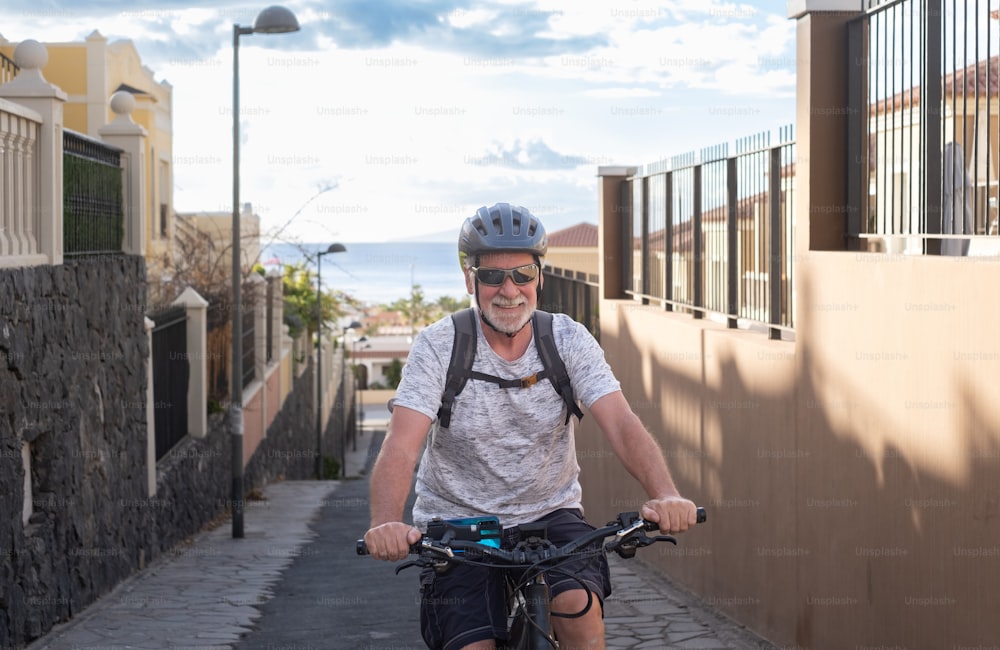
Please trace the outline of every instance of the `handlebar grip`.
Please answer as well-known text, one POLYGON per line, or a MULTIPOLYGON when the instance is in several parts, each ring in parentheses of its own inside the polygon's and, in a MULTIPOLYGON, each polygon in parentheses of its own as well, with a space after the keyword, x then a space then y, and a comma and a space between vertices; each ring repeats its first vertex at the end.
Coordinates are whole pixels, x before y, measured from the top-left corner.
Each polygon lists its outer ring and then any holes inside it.
MULTIPOLYGON (((703 507, 698 507, 696 511, 696 523, 704 523, 707 519, 707 510, 703 507)), ((646 531, 650 532, 659 530, 659 523, 646 521, 644 527, 646 531)))
MULTIPOLYGON (((370 554, 364 539, 358 539, 356 542, 356 554, 360 556, 365 556, 370 554)), ((421 550, 421 545, 418 541, 418 543, 411 545, 409 551, 410 554, 419 554, 421 550)))

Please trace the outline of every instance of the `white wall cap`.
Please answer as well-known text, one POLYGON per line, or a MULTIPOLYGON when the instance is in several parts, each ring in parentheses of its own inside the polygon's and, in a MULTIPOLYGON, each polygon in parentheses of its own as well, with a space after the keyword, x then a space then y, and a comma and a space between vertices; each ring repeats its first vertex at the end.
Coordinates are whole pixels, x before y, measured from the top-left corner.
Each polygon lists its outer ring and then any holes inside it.
POLYGON ((196 291, 191 287, 187 287, 171 304, 173 305, 197 308, 207 308, 209 302, 205 299, 196 291))
POLYGON ((599 166, 597 174, 599 176, 631 176, 635 174, 638 168, 635 166, 630 166, 620 165, 618 166, 599 166))
POLYGON ((809 13, 818 12, 855 12, 859 13, 863 11, 862 0, 787 0, 786 9, 788 19, 797 19, 809 13))
POLYGON ((4 112, 28 119, 35 122, 42 122, 43 118, 41 114, 36 111, 18 103, 0 98, 0 112, 4 112))
POLYGON ((58 87, 46 81, 41 72, 48 60, 47 48, 37 40, 27 39, 18 44, 15 49, 13 59, 21 70, 14 79, 0 87, 0 96, 15 98, 51 97, 63 101, 67 101, 67 94, 58 87))

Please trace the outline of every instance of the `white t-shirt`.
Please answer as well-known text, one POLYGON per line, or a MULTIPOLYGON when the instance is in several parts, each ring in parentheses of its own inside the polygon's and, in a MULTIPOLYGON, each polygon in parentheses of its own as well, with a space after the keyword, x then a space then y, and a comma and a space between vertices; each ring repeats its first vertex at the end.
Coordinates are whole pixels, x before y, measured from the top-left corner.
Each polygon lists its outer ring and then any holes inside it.
MULTIPOLYGON (((393 404, 416 410, 434 420, 417 473, 413 524, 422 530, 433 516, 447 519, 488 515, 497 516, 504 527, 527 523, 559 508, 582 507, 573 419, 566 425, 566 405, 546 377, 528 388, 502 388, 488 381, 469 379, 453 404, 450 428, 442 428, 437 420, 454 338, 454 324, 449 316, 425 329, 415 338, 393 404)), ((564 314, 553 314, 553 335, 578 400, 589 408, 598 398, 621 389, 595 339, 584 327, 564 314)), ((505 379, 520 379, 545 369, 533 340, 520 359, 508 363, 492 350, 483 335, 481 321, 477 318, 477 348, 473 370, 505 379)))

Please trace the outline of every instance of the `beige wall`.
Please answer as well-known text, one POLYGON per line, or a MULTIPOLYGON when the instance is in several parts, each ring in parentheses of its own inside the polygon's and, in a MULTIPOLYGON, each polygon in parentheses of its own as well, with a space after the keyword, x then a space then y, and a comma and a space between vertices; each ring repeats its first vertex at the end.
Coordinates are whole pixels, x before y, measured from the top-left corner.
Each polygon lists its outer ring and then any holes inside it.
MULTIPOLYGON (((1000 280, 1000 262, 930 258, 887 258, 876 254, 812 253, 800 268, 799 328, 796 342, 769 341, 761 334, 737 331, 626 301, 602 302, 601 341, 632 405, 662 443, 681 490, 709 509, 709 524, 683 537, 680 547, 659 549, 643 556, 729 614, 778 643, 813 648, 893 647, 947 648, 1000 638, 1000 624, 985 612, 995 611, 1000 580, 1000 409, 994 384, 1000 373, 1000 304, 984 298, 979 287, 1000 280)), ((588 512, 597 520, 641 505, 642 490, 619 468, 588 417, 582 424, 579 447, 588 512)))
POLYGON ((577 271, 595 275, 599 273, 599 261, 596 247, 550 247, 544 261, 546 266, 562 269, 577 271))
MULTIPOLYGON (((1000 304, 994 289, 1000 282, 1000 258, 949 258, 845 251, 843 215, 829 206, 844 206, 844 112, 809 108, 844 106, 844 98, 800 77, 797 145, 795 295, 797 314, 795 341, 771 341, 762 333, 726 329, 714 323, 622 299, 612 246, 602 256, 601 342, 631 404, 663 446, 681 491, 709 509, 709 522, 682 537, 680 546, 647 549, 643 557, 720 609, 785 648, 988 648, 1000 638, 1000 621, 996 616, 1000 579, 1000 359, 1000 304)), ((595 520, 640 507, 645 496, 608 450, 590 417, 580 426, 579 447, 587 512, 595 520)), ((813 78, 839 78, 822 70, 842 55, 835 27, 850 16, 822 15, 799 19, 799 61, 811 61, 813 78), (810 43, 828 56, 810 56, 810 43)), ((616 179, 603 178, 600 241, 616 243, 620 228, 611 195, 616 179)))

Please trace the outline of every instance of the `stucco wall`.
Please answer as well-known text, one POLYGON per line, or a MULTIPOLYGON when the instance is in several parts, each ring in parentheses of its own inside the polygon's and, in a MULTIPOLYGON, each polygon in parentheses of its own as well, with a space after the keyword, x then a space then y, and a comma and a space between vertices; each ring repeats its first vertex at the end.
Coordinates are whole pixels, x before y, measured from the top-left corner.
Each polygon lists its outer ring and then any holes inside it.
MULTIPOLYGON (((879 647, 936 648, 969 647, 1000 638, 995 587, 1000 578, 1000 405, 994 384, 1000 375, 1000 304, 988 290, 1000 279, 1000 261, 813 252, 803 255, 797 269, 798 323, 795 342, 770 341, 760 333, 739 331, 627 301, 601 302, 602 343, 632 405, 662 444, 682 492, 709 508, 709 523, 682 537, 680 546, 648 549, 642 556, 733 617, 782 646, 812 648, 879 647)), ((610 454, 591 418, 584 418, 579 436, 587 512, 596 519, 642 505, 643 493, 610 454)))

